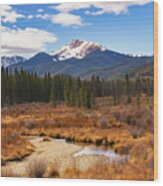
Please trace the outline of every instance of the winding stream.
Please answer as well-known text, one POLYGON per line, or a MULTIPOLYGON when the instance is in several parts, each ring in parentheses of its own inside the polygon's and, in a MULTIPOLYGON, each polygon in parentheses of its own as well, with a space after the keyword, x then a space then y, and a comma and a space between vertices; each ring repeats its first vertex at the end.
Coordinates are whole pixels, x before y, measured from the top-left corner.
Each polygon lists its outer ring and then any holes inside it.
MULTIPOLYGON (((129 160, 129 156, 125 155, 120 155, 115 153, 113 150, 109 149, 103 149, 94 145, 78 145, 83 148, 77 152, 76 151, 73 155, 74 159, 76 157, 84 156, 85 155, 89 155, 104 156, 110 160, 111 162, 115 161, 113 162, 119 162, 119 163, 127 160, 128 158, 129 160)), ((67 143, 65 139, 61 139, 49 138, 49 139, 52 143, 54 142, 58 142, 68 144, 70 143, 68 141, 67 143)), ((41 142, 43 141, 43 137, 34 136, 36 137, 31 137, 30 142, 41 142)))
POLYGON ((16 161, 8 162, 7 163, 6 167, 12 168, 13 172, 18 175, 23 176, 27 176, 26 173, 26 168, 27 164, 31 162, 33 159, 37 159, 40 158, 47 162, 47 166, 50 166, 55 165, 56 161, 60 166, 58 172, 62 171, 66 169, 66 168, 70 168, 73 164, 74 160, 78 162, 77 164, 78 168, 82 170, 86 170, 93 165, 103 159, 106 160, 106 163, 114 162, 118 163, 122 163, 130 158, 128 156, 120 155, 116 154, 113 150, 109 149, 105 149, 101 147, 98 147, 94 145, 86 145, 66 142, 66 140, 64 139, 59 139, 49 138, 46 142, 43 137, 35 136, 27 136, 29 137, 24 137, 27 138, 35 147, 35 151, 29 156, 20 161, 16 161))

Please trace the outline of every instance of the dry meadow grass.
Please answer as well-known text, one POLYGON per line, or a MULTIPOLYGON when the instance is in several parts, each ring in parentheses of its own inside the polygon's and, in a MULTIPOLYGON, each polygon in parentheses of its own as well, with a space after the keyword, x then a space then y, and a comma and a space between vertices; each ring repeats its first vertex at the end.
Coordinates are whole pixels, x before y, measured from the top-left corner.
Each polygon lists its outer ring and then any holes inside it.
MULTIPOLYGON (((4 161, 21 159, 33 152, 34 146, 24 139, 22 136, 31 135, 45 136, 44 141, 49 140, 48 136, 55 138, 63 138, 70 142, 76 142, 107 146, 115 150, 116 153, 130 155, 130 160, 124 165, 106 165, 100 164, 96 165, 86 172, 82 172, 75 167, 64 171, 60 176, 55 167, 51 167, 45 177, 81 178, 113 179, 118 179, 153 180, 153 159, 154 155, 153 148, 153 129, 154 125, 153 116, 153 97, 149 97, 147 98, 142 98, 140 105, 136 105, 134 102, 128 105, 121 103, 117 105, 110 104, 107 98, 97 99, 96 107, 94 109, 88 110, 80 108, 71 108, 64 105, 60 105, 54 108, 50 104, 42 103, 36 103, 15 105, 10 107, 6 107, 2 109, 2 160, 4 161)), ((35 163, 28 166, 29 170, 29 177, 43 177, 45 172, 45 166, 39 167, 39 162, 35 161, 35 163), (40 169, 41 173, 35 170, 40 169)))

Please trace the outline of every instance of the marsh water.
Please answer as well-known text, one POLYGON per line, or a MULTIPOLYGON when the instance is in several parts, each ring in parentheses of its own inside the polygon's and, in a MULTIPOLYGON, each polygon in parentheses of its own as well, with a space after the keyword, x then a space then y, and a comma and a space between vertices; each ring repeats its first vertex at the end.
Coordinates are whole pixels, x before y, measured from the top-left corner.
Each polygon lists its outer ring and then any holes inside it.
MULTIPOLYGON (((125 161, 130 157, 126 155, 120 155, 116 153, 111 149, 104 147, 97 146, 93 145, 83 144, 75 144, 78 145, 82 148, 81 149, 73 154, 73 157, 78 157, 82 156, 87 155, 106 156, 104 157, 109 158, 109 161, 114 162, 112 161, 117 162, 121 162, 125 161)), ((62 146, 62 143, 67 144, 71 143, 69 142, 68 142, 64 139, 60 139, 50 138, 48 139, 52 142, 50 143, 57 142, 61 143, 62 146)), ((29 138, 30 142, 41 142, 43 141, 43 137, 34 136, 33 138, 33 136, 29 138)))
POLYGON ((32 154, 25 158, 20 161, 17 161, 7 162, 6 167, 12 168, 13 172, 17 175, 24 176, 26 176, 26 165, 35 159, 39 159, 40 158, 47 162, 47 165, 50 166, 55 165, 53 164, 57 162, 60 166, 59 171, 63 171, 67 168, 71 167, 75 160, 77 163, 78 168, 82 170, 86 170, 101 160, 104 159, 106 163, 114 162, 117 163, 121 163, 126 162, 129 158, 129 156, 121 155, 117 154, 111 149, 106 148, 99 146, 84 144, 72 143, 68 142, 64 139, 60 139, 48 138, 48 141, 44 140, 44 137, 34 136, 25 136, 25 138, 31 142, 35 147, 35 151, 32 154))

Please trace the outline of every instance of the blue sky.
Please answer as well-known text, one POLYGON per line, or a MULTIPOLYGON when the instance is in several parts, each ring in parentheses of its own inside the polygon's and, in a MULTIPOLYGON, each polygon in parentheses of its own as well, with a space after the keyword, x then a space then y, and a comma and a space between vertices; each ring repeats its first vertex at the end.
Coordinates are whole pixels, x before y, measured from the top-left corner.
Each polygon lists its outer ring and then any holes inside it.
POLYGON ((149 0, 143 0, 141 1, 126 2, 121 3, 117 2, 81 3, 68 3, 40 5, 18 5, 10 6, 6 5, 2 6, 1 17, 2 15, 2 55, 21 55, 30 56, 40 51, 52 51, 57 49, 68 43, 73 39, 80 39, 90 41, 97 42, 112 50, 123 53, 153 55, 153 3, 149 0))

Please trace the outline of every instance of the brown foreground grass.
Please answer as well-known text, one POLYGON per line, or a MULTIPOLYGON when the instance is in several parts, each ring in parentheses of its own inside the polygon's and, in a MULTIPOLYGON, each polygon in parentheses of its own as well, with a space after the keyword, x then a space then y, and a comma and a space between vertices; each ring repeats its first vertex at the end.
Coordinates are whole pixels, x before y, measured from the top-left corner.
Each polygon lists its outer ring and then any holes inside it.
POLYGON ((115 164, 108 164, 101 162, 98 163, 92 167, 91 167, 86 171, 82 171, 76 168, 72 168, 68 169, 61 174, 60 177, 61 178, 71 178, 90 179, 94 179, 117 180, 153 180, 153 171, 150 169, 146 169, 148 168, 143 165, 139 164, 128 163, 119 165, 115 164))
POLYGON ((40 169, 36 164, 36 160, 33 165, 29 165, 29 177, 50 177, 73 178, 85 178, 108 179, 118 179, 151 180, 153 179, 153 161, 154 157, 153 146, 153 129, 154 125, 153 118, 153 97, 145 97, 141 99, 141 104, 137 105, 133 102, 128 105, 121 103, 115 106, 110 103, 107 98, 98 99, 95 108, 90 110, 79 108, 69 108, 64 105, 60 105, 55 108, 49 104, 43 103, 22 104, 9 107, 2 108, 2 159, 3 161, 20 159, 32 153, 35 148, 21 136, 28 135, 34 135, 45 136, 44 141, 48 140, 48 136, 56 138, 64 138, 68 141, 73 142, 92 143, 98 145, 102 145, 110 147, 120 154, 126 154, 130 156, 130 160, 124 164, 119 165, 115 164, 105 164, 101 163, 90 168, 90 170, 83 172, 76 167, 71 168, 59 174, 56 167, 47 168, 48 172, 47 174, 43 165, 40 169), (41 172, 36 175, 35 171, 36 166, 41 172))
POLYGON ((30 155, 34 150, 34 146, 30 143, 21 137, 19 133, 15 130, 9 128, 5 129, 2 128, 2 161, 4 165, 5 163, 5 161, 14 160, 20 160, 26 156, 30 155))

